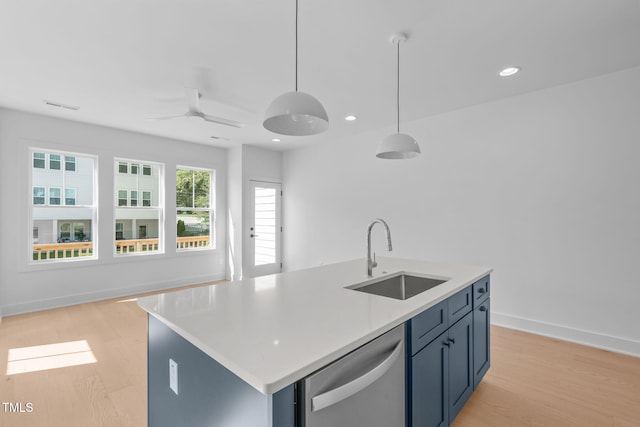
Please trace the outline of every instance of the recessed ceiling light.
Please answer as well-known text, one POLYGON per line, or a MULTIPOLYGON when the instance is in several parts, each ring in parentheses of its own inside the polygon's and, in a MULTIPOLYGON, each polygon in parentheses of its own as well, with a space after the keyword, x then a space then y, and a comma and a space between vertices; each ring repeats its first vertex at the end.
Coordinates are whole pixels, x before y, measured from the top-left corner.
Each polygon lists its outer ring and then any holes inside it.
POLYGON ((518 73, 521 69, 520 67, 516 66, 508 66, 510 67, 506 67, 499 72, 499 76, 503 77, 507 77, 512 76, 518 73))
POLYGON ((349 121, 355 121, 357 118, 357 116, 353 115, 347 115, 344 119, 344 120, 349 121))
POLYGON ((272 142, 280 142, 281 140, 282 139, 276 138, 272 138, 272 142))

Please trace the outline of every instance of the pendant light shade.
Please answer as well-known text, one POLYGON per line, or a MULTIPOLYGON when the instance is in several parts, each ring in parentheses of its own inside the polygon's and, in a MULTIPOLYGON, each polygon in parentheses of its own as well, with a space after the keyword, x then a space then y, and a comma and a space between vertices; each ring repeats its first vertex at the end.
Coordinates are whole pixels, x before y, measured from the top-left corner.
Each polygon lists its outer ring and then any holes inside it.
POLYGON ((321 103, 314 97, 304 92, 296 91, 291 91, 278 96, 267 108, 263 125, 267 129, 275 133, 292 136, 304 136, 311 135, 323 132, 327 130, 329 126, 327 113, 321 103))
POLYGON ((376 156, 383 159, 406 159, 418 156, 421 152, 418 144, 411 136, 401 133, 395 133, 389 135, 384 138, 377 151, 376 156))
POLYGON ((298 0, 296 0, 295 27, 295 91, 285 93, 276 98, 269 106, 266 111, 263 126, 268 130, 278 134, 290 136, 306 136, 320 133, 326 131, 329 126, 328 116, 322 104, 314 97, 306 93, 298 91, 298 0))
POLYGON ((399 125, 400 119, 400 103, 399 99, 400 87, 400 68, 399 45, 407 40, 406 34, 397 34, 391 37, 391 42, 397 45, 397 83, 396 87, 397 125, 397 133, 386 136, 378 148, 376 156, 383 159, 405 159, 417 157, 421 152, 419 146, 415 139, 406 134, 400 133, 400 129, 399 125))

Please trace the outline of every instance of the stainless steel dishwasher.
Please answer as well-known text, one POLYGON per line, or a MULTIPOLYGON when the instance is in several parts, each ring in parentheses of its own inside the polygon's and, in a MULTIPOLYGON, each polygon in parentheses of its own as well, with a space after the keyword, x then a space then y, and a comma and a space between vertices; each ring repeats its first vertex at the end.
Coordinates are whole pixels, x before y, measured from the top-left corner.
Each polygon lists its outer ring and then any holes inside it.
POLYGON ((403 427, 405 423, 405 372, 404 325, 400 325, 308 377, 304 381, 304 390, 305 402, 304 409, 305 427, 403 427))

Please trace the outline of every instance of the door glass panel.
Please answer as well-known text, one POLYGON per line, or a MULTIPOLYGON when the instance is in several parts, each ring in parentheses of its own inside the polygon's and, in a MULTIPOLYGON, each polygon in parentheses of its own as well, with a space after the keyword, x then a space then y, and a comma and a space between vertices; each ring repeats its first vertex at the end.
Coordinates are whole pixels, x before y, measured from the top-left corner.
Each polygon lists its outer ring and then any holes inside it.
POLYGON ((276 263, 276 188, 263 188, 256 185, 255 192, 255 215, 254 219, 255 235, 255 256, 254 265, 257 266, 276 263))

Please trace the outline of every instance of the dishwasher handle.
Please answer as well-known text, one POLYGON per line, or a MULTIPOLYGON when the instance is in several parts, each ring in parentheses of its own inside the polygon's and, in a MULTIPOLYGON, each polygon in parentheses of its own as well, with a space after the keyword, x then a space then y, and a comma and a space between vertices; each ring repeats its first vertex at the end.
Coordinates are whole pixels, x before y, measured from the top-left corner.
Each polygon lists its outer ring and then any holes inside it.
POLYGON ((376 381, 388 371, 400 355, 403 348, 402 339, 387 358, 375 367, 363 375, 341 386, 327 392, 317 395, 311 399, 311 412, 316 412, 335 404, 359 392, 376 381))

